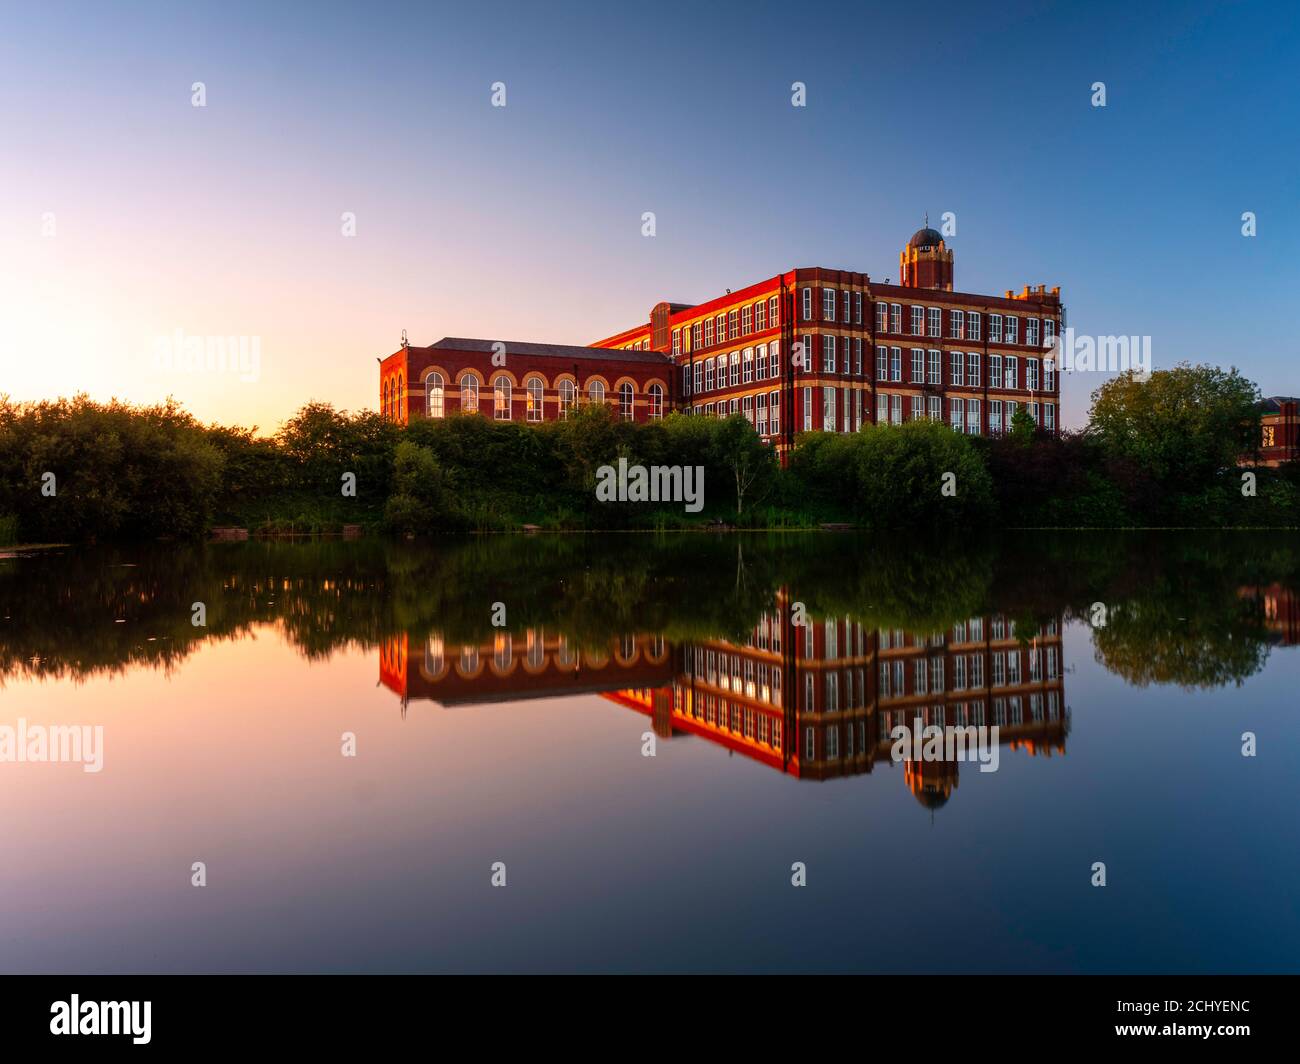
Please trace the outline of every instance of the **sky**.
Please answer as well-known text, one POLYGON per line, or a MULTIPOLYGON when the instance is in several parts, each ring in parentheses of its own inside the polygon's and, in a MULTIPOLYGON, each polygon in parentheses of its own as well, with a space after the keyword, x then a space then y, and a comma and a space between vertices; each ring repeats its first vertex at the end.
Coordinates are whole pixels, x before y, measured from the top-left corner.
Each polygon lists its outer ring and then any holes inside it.
MULTIPOLYGON (((200 419, 274 429, 306 401, 378 409, 377 357, 448 335, 582 344, 645 321, 657 301, 698 302, 801 265, 850 269, 897 280, 899 250, 924 218, 953 213, 956 289, 993 295, 1029 284, 1057 285, 1078 334, 1149 336, 1155 369, 1186 360, 1238 367, 1267 394, 1300 394, 1297 342, 1289 327, 1300 277, 1289 233, 1297 227, 1300 21, 1284 3, 720 4, 5 3, 0 38, 0 393, 19 401, 75 394, 152 404, 172 394, 200 419), (247 360, 241 370, 186 372, 171 356, 188 341, 242 337, 247 360), (806 107, 791 106, 793 82, 806 84, 806 107), (655 236, 641 235, 645 211, 655 212, 655 236), (1242 235, 1244 212, 1254 212, 1256 236, 1242 235), (492 106, 493 84, 505 84, 505 107, 492 106), (1105 83, 1106 106, 1094 106, 1094 82, 1105 83)), ((1081 428, 1100 373, 1063 379, 1063 423, 1081 428)))

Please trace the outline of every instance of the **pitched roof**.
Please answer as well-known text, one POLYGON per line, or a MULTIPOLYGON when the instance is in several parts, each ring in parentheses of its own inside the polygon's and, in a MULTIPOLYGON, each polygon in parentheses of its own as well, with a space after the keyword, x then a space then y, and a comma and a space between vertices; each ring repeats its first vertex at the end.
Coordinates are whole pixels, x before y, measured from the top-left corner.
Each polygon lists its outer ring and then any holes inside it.
POLYGON ((494 352, 494 344, 503 343, 507 353, 531 357, 570 359, 596 359, 606 361, 621 361, 671 364, 671 360, 661 352, 624 349, 600 348, 542 343, 491 340, 470 338, 446 337, 431 345, 429 349, 466 351, 490 354, 494 352))
POLYGON ((1267 412, 1280 412, 1283 403, 1300 403, 1300 399, 1294 397, 1282 396, 1271 396, 1262 400, 1260 404, 1261 409, 1267 412))

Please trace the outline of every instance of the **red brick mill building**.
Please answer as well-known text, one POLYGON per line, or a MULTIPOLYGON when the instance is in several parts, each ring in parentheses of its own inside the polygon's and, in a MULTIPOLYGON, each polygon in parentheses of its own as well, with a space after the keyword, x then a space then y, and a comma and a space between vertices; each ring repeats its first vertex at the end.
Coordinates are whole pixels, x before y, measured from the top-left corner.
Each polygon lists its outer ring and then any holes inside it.
POLYGON ((1060 290, 1039 286, 992 297, 954 291, 953 254, 940 233, 927 227, 916 232, 900 254, 899 284, 873 282, 867 274, 818 267, 793 269, 699 304, 658 303, 646 322, 585 347, 447 337, 427 347, 404 346, 380 362, 380 402, 383 415, 399 422, 464 412, 524 423, 556 420, 584 402, 606 403, 630 420, 656 420, 671 410, 716 417, 740 412, 782 455, 792 447, 795 435, 805 430, 854 431, 867 423, 899 423, 924 418, 946 422, 957 432, 994 435, 1006 431, 1017 409, 1025 409, 1044 430, 1059 431, 1059 377, 1052 348, 1064 324, 1060 290))

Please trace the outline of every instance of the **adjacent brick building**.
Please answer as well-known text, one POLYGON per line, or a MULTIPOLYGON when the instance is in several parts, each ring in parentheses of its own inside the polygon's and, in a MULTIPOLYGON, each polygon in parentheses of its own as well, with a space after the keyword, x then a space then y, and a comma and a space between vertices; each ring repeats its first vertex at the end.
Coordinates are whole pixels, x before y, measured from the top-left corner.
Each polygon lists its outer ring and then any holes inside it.
POLYGON ((662 302, 653 307, 646 322, 583 347, 446 338, 426 348, 403 347, 380 363, 381 411, 396 420, 474 410, 504 420, 554 420, 581 402, 605 402, 630 419, 654 419, 673 409, 710 417, 741 413, 783 454, 803 430, 854 431, 866 424, 933 418, 969 434, 1001 434, 1021 407, 1049 432, 1059 430, 1059 382, 1053 349, 1064 322, 1059 288, 1039 286, 992 297, 955 291, 953 253, 940 233, 927 227, 914 234, 899 255, 899 284, 873 282, 867 274, 819 267, 795 268, 697 304, 662 302))
POLYGON ((1261 404, 1261 434, 1258 458, 1251 456, 1250 463, 1273 467, 1300 458, 1300 399, 1293 397, 1276 396, 1265 399, 1261 404))

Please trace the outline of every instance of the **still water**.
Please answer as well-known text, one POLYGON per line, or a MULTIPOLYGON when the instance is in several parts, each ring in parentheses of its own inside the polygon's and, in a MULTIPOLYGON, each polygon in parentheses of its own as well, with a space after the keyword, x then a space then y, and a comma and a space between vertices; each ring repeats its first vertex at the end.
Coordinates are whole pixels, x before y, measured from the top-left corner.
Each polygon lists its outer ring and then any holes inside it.
POLYGON ((55 550, 0 557, 0 734, 66 724, 102 729, 101 766, 33 760, 0 762, 0 968, 7 972, 808 971, 937 972, 1299 971, 1300 551, 1294 536, 1255 534, 1015 535, 988 542, 883 542, 849 534, 498 537, 428 544, 322 541, 55 550), (998 727, 992 761, 895 760, 891 728, 913 724, 998 727))

